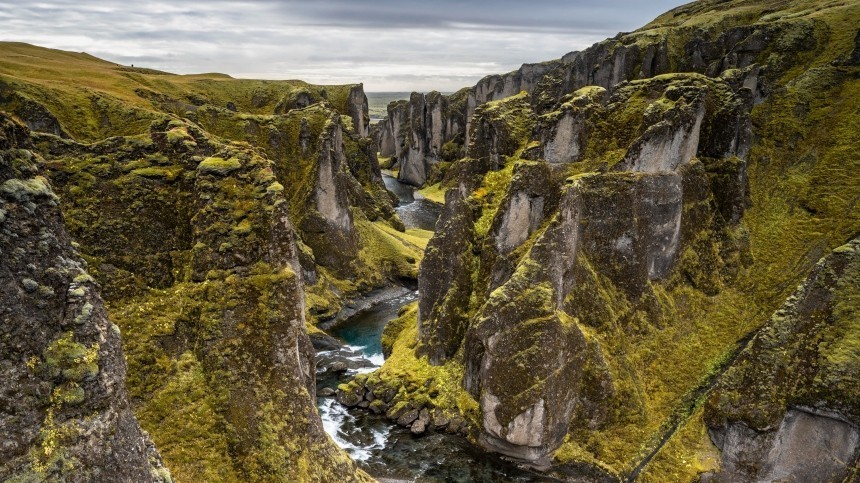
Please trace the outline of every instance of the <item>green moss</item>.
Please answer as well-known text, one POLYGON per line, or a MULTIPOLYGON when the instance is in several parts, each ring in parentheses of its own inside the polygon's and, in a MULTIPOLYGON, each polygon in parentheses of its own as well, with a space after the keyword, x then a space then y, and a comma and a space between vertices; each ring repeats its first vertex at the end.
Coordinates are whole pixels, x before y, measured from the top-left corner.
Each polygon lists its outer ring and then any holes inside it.
POLYGON ((689 481, 695 481, 701 474, 718 470, 720 459, 720 451, 712 442, 702 418, 703 407, 699 406, 687 423, 677 432, 671 438, 640 475, 640 480, 644 482, 689 481))
POLYGON ((41 176, 37 176, 29 179, 18 179, 14 178, 4 181, 0 188, 0 195, 12 200, 22 203, 41 198, 47 198, 53 201, 59 200, 52 190, 47 180, 41 176))
POLYGON ((131 171, 131 174, 145 178, 164 179, 168 181, 172 181, 184 170, 179 166, 173 166, 171 167, 150 167, 135 169, 131 171))
POLYGON ((99 372, 99 354, 99 344, 95 343, 88 347, 73 340, 75 335, 71 332, 66 332, 47 346, 43 354, 44 364, 44 370, 53 377, 61 376, 67 380, 77 382, 93 377, 99 372))
POLYGON ((76 284, 93 283, 94 279, 86 272, 82 272, 82 273, 76 276, 73 280, 76 284))
POLYGON ((81 309, 80 313, 75 317, 74 322, 76 324, 82 324, 89 320, 90 317, 94 308, 93 305, 88 302, 87 301, 81 309))
POLYGON ((483 115, 490 119, 500 121, 506 128, 506 135, 518 142, 521 148, 530 138, 534 128, 535 120, 533 112, 529 103, 529 95, 523 91, 518 94, 496 101, 492 101, 482 105, 475 112, 476 119, 483 115))
MULTIPOLYGON (((147 401, 137 412, 141 425, 158 430, 150 432, 160 453, 171 469, 173 477, 178 481, 240 481, 230 462, 229 446, 223 419, 216 411, 217 397, 209 387, 199 362, 192 353, 186 352, 170 364, 170 375, 165 384, 148 396, 147 401)), ((163 359, 162 364, 169 363, 163 359)))
MULTIPOLYGON (((860 403, 860 391, 856 390, 856 381, 860 380, 860 328, 857 323, 857 314, 860 314, 860 254, 855 254, 836 286, 832 296, 836 302, 833 308, 833 327, 818 346, 827 371, 820 376, 819 384, 823 387, 831 388, 832 391, 847 395, 846 399, 853 399, 855 403, 860 403)), ((856 253, 859 249, 856 244, 853 249, 856 253)))
POLYGON ((218 157, 209 157, 200 162, 197 168, 198 172, 206 174, 215 174, 223 176, 229 174, 229 173, 238 169, 242 166, 239 160, 235 158, 231 158, 226 160, 218 157))
POLYGON ((482 205, 481 216, 475 223, 475 233, 477 238, 482 238, 487 236, 490 226, 503 199, 509 185, 512 179, 515 162, 509 160, 502 170, 488 173, 484 178, 481 186, 472 193, 471 198, 482 205))
POLYGON ((272 193, 279 193, 284 191, 284 188, 282 184, 276 181, 275 181, 266 188, 267 192, 272 193))
POLYGON ((363 281, 370 287, 382 285, 387 277, 405 277, 417 279, 417 273, 424 250, 429 240, 431 233, 423 230, 412 230, 402 233, 381 222, 370 223, 365 221, 360 221, 355 224, 360 240, 359 260, 361 264, 356 268, 359 280, 363 281))
POLYGON ((56 401, 48 410, 40 428, 36 444, 32 447, 29 454, 30 464, 33 472, 32 476, 37 477, 36 481, 44 481, 48 474, 60 474, 73 472, 79 464, 75 458, 67 456, 66 447, 80 435, 80 429, 74 420, 58 423, 55 420, 54 414, 60 403, 56 401))
POLYGON ((69 381, 59 386, 55 387, 51 397, 53 404, 66 406, 69 405, 77 405, 84 401, 86 397, 84 390, 75 381, 69 381))
POLYGON ((442 188, 441 183, 431 185, 427 186, 417 191, 420 195, 429 200, 435 203, 444 204, 445 200, 445 195, 446 189, 442 188))

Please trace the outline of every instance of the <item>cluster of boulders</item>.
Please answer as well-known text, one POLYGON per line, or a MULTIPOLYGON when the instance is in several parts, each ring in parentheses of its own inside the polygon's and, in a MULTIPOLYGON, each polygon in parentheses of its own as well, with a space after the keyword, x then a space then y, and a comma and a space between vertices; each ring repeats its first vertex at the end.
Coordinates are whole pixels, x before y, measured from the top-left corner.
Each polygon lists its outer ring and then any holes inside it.
MULTIPOLYGON (((359 375, 349 383, 340 385, 336 392, 336 398, 339 403, 351 408, 356 407, 369 410, 375 414, 381 414, 401 426, 409 428, 413 434, 422 434, 431 430, 464 434, 468 433, 469 425, 460 415, 451 415, 441 408, 437 407, 425 397, 416 397, 418 393, 423 393, 422 388, 412 387, 416 390, 409 394, 404 394, 397 389, 383 384, 375 385, 368 383, 367 375, 359 375)), ((432 398, 437 395, 435 390, 430 390, 428 397, 432 398)))

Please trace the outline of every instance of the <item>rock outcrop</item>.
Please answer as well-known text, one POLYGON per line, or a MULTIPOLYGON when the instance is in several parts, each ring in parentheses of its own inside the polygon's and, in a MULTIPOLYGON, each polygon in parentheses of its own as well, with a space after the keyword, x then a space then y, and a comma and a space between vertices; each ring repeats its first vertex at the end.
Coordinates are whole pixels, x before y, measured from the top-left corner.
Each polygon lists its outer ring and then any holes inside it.
POLYGON ((363 89, 363 85, 360 84, 350 87, 347 103, 347 112, 351 118, 355 133, 363 138, 369 136, 369 125, 370 121, 369 112, 368 101, 363 89))
POLYGON ((424 185, 434 165, 441 161, 453 161, 458 154, 457 139, 462 145, 462 133, 465 125, 463 116, 457 112, 457 98, 450 98, 434 91, 427 94, 412 93, 409 100, 391 103, 388 107, 388 117, 381 122, 377 135, 377 141, 381 156, 392 158, 399 164, 398 180, 416 186, 424 185))
MULTIPOLYGON (((294 120, 296 125, 317 124, 320 129, 305 158, 312 183, 302 185, 302 192, 291 200, 284 184, 295 178, 247 144, 224 145, 193 124, 176 120, 154 123, 148 139, 114 138, 90 146, 40 137, 71 231, 111 299, 113 318, 127 336, 130 391, 139 404, 137 412, 178 479, 236 481, 334 476, 358 481, 365 477, 328 438, 315 411, 314 352, 307 334, 301 244, 289 217, 292 204, 315 207, 334 232, 352 228, 341 207, 336 185, 338 173, 346 172, 338 116, 325 112, 313 119, 310 112, 294 120)), ((296 153, 302 150, 299 142, 291 143, 296 153)))
POLYGON ((860 239, 855 239, 820 261, 806 280, 757 334, 720 381, 708 400, 705 417, 712 439, 721 452, 721 464, 718 479, 728 481, 847 481, 855 477, 860 457, 860 393, 857 368, 860 364, 858 315, 860 307, 860 239))
MULTIPOLYGON (((464 386, 482 407, 480 442, 492 450, 545 467, 549 465, 549 455, 562 444, 575 413, 590 425, 606 423, 600 407, 617 392, 599 344, 586 327, 606 324, 594 312, 599 303, 590 292, 594 275, 610 280, 617 297, 638 305, 653 289, 649 285, 668 278, 682 261, 681 253, 691 248, 713 250, 713 241, 698 242, 699 232, 721 229, 708 205, 717 196, 710 190, 706 168, 697 159, 700 147, 711 145, 701 127, 716 122, 717 114, 739 103, 751 108, 741 86, 734 91, 729 80, 711 80, 697 74, 634 82, 618 88, 605 107, 600 104, 601 89, 575 94, 572 101, 548 119, 562 120, 579 104, 581 132, 592 131, 592 136, 567 136, 568 142, 595 155, 637 132, 626 153, 617 162, 604 158, 613 171, 560 178, 557 170, 567 162, 521 161, 514 165, 500 202, 478 208, 492 221, 485 235, 469 231, 472 209, 459 188, 450 190, 437 235, 430 243, 420 274, 419 339, 432 364, 442 364, 463 349, 465 356, 464 386), (643 125, 622 126, 614 120, 632 116, 632 100, 642 96, 649 100, 642 107, 643 125), (464 277, 462 270, 473 271, 473 277, 464 277)), ((535 119, 527 96, 523 94, 479 107, 473 121, 469 156, 484 161, 488 172, 502 169, 531 140, 535 119)), ((468 194, 475 204, 481 188, 468 194)), ((554 156, 559 150, 544 147, 542 151, 554 156)), ((734 209, 743 212, 743 199, 734 209)))
POLYGON ((0 252, 4 253, 0 270, 0 334, 0 369, 3 378, 0 411, 0 479, 7 481, 114 481, 169 482, 173 480, 146 432, 142 431, 131 407, 125 383, 126 367, 119 330, 109 319, 97 286, 65 229, 57 196, 45 176, 40 157, 34 153, 28 130, 0 114, 0 252))

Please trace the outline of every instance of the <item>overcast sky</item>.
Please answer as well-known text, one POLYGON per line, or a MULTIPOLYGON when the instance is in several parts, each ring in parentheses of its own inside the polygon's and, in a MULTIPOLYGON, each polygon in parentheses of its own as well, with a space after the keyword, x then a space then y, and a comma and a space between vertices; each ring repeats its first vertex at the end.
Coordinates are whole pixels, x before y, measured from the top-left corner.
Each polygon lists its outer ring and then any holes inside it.
POLYGON ((314 0, 263 0, 247 2, 213 0, 125 1, 64 0, 22 1, 0 0, 0 40, 20 41, 64 50, 83 51, 112 61, 182 73, 221 72, 237 77, 304 80, 315 83, 365 83, 365 91, 450 91, 473 84, 486 74, 509 72, 524 63, 558 58, 569 51, 579 50, 616 33, 636 29, 668 9, 687 2, 683 0, 421 0, 314 0))

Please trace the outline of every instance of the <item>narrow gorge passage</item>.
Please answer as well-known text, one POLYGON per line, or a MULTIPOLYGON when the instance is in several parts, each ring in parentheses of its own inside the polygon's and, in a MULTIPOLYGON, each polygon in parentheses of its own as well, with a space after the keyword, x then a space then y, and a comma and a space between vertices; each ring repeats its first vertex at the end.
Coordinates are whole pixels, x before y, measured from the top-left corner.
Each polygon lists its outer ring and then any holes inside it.
MULTIPOLYGON (((397 317, 402 308, 418 299, 418 292, 404 290, 377 304, 350 317, 332 328, 329 332, 344 344, 339 347, 327 347, 317 352, 317 403, 325 430, 337 444, 374 477, 410 481, 463 481, 523 482, 556 481, 520 469, 496 456, 485 452, 470 443, 462 436, 431 431, 419 436, 413 435, 408 428, 400 427, 383 416, 362 408, 347 408, 336 401, 333 392, 339 384, 349 381, 357 374, 370 372, 380 367, 384 361, 381 338, 386 323, 397 317)), ((433 229, 442 207, 428 200, 417 198, 413 187, 399 182, 389 173, 383 172, 386 188, 400 199, 397 211, 407 228, 433 229)))

